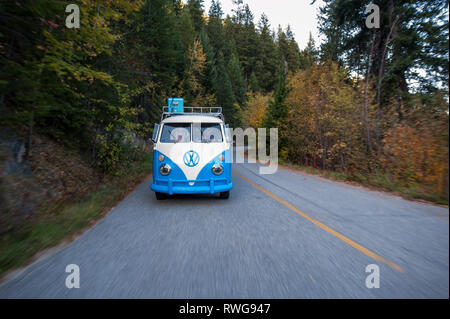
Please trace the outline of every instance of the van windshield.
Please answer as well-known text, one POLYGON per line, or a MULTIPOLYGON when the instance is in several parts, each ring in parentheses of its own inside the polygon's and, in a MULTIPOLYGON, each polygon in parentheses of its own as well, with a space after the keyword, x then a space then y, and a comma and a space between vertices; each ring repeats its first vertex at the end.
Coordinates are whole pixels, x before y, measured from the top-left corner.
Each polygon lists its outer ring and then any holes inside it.
POLYGON ((214 123, 194 123, 192 132, 193 138, 193 143, 222 143, 223 139, 222 132, 220 124, 214 123))
POLYGON ((169 124, 164 124, 163 129, 161 136, 160 143, 190 143, 191 139, 191 123, 171 123, 169 124))

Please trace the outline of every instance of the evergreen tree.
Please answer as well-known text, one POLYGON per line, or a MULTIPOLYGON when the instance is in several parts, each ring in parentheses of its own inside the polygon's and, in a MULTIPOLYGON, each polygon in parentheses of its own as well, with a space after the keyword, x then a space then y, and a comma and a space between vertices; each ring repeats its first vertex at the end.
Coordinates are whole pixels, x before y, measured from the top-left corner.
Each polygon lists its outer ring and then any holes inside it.
POLYGON ((181 12, 181 15, 179 19, 179 25, 178 29, 180 34, 181 39, 184 45, 184 47, 186 51, 187 52, 193 43, 194 42, 195 34, 195 29, 188 10, 184 8, 181 12))
POLYGON ((300 54, 298 46, 295 41, 294 36, 289 25, 288 26, 285 33, 279 25, 277 36, 277 46, 279 58, 283 61, 287 63, 287 68, 289 73, 295 73, 299 69, 300 63, 300 54))
POLYGON ((309 38, 307 45, 304 50, 301 51, 300 56, 300 67, 301 69, 305 69, 309 68, 318 62, 319 57, 318 52, 315 46, 315 42, 312 36, 311 32, 310 31, 309 38))
POLYGON ((240 63, 236 53, 233 53, 228 64, 228 72, 232 86, 233 91, 236 101, 241 107, 245 105, 246 99, 246 85, 243 77, 240 63))
POLYGON ((222 52, 219 52, 217 58, 215 67, 216 69, 216 79, 214 85, 216 100, 217 104, 223 108, 223 113, 225 117, 230 124, 234 126, 238 120, 235 116, 237 111, 235 104, 235 99, 231 82, 225 67, 225 63, 224 58, 222 52))
POLYGON ((214 88, 217 78, 217 71, 215 65, 215 54, 214 49, 211 44, 209 38, 208 34, 204 26, 200 34, 200 39, 206 58, 206 72, 207 76, 202 79, 202 84, 205 88, 205 91, 208 93, 214 94, 215 89, 214 88))
POLYGON ((173 1, 169 0, 147 0, 139 13, 138 21, 139 25, 138 30, 134 36, 140 40, 141 44, 141 56, 147 69, 152 73, 154 81, 158 82, 158 87, 150 97, 149 95, 150 100, 145 103, 145 108, 149 115, 151 120, 156 120, 159 118, 161 105, 165 105, 167 97, 169 96, 173 88, 177 85, 176 80, 180 81, 186 65, 186 58, 185 49, 179 32, 177 32, 177 21, 174 10, 173 1))
POLYGON ((195 31, 198 33, 201 31, 205 23, 204 21, 203 14, 203 0, 188 0, 187 5, 188 10, 190 14, 195 31))
POLYGON ((287 109, 285 105, 285 101, 288 91, 286 83, 287 79, 287 69, 281 65, 277 74, 277 82, 275 91, 274 91, 272 99, 269 103, 269 105, 264 123, 266 128, 276 128, 280 127, 284 124, 287 117, 287 109))
POLYGON ((262 89, 266 92, 270 92, 274 90, 276 79, 274 75, 277 71, 278 59, 276 47, 270 30, 270 24, 266 15, 262 14, 260 21, 258 25, 259 34, 259 38, 258 45, 260 49, 255 66, 255 74, 262 89))
POLYGON ((433 90, 443 85, 448 91, 448 1, 430 0, 407 1, 380 0, 373 2, 380 7, 380 29, 368 29, 365 25, 367 14, 364 9, 372 2, 368 0, 362 1, 354 1, 324 0, 325 4, 321 9, 320 22, 320 31, 327 39, 321 46, 322 58, 336 61, 341 65, 345 64, 358 74, 364 74, 370 61, 370 76, 380 82, 377 89, 383 94, 382 103, 387 102, 393 95, 402 96, 408 92, 408 80, 416 80, 421 84, 420 89, 427 91, 433 90), (419 66, 425 71, 425 76, 419 74, 413 70, 419 66), (383 91, 390 93, 385 95, 383 91))
POLYGON ((207 30, 209 39, 211 44, 214 50, 216 57, 220 51, 224 57, 227 58, 230 56, 229 47, 224 34, 222 19, 223 12, 221 6, 220 2, 213 0, 209 12, 209 20, 207 26, 207 30))
POLYGON ((226 20, 226 37, 235 43, 236 50, 243 69, 244 78, 245 78, 247 82, 251 74, 255 69, 256 63, 260 52, 257 32, 253 21, 254 19, 253 15, 248 5, 244 5, 241 0, 233 1, 237 7, 233 10, 234 16, 226 20))
POLYGON ((253 72, 250 77, 249 82, 249 88, 252 92, 256 92, 260 91, 260 87, 258 81, 258 80, 254 72, 253 72))

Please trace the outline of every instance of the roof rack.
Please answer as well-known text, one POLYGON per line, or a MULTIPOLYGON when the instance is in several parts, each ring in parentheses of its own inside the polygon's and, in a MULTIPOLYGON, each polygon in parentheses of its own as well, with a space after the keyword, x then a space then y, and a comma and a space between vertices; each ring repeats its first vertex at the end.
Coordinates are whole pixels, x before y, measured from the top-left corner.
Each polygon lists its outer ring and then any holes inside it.
POLYGON ((173 107, 165 106, 163 109, 162 117, 161 121, 168 118, 172 116, 198 115, 218 117, 223 121, 225 121, 222 111, 222 107, 187 107, 185 106, 181 107, 171 106, 173 107), (182 110, 181 112, 178 110, 182 110))

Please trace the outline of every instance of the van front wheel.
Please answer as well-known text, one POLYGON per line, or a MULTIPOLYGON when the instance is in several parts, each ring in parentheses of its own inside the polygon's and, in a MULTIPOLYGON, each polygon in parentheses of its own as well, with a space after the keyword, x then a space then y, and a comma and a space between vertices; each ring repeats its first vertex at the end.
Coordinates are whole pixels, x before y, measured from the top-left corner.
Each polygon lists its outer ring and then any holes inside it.
POLYGON ((223 199, 228 199, 230 195, 230 191, 225 191, 227 192, 221 192, 220 194, 220 198, 223 199))

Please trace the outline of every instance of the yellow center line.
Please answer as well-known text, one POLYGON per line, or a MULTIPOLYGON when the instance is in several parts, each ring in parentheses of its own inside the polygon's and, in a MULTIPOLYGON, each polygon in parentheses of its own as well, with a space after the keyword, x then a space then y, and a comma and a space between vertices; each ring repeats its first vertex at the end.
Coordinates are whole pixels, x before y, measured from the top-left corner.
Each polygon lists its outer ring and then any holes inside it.
POLYGON ((345 242, 346 243, 356 249, 368 256, 374 259, 387 265, 400 272, 405 272, 402 268, 394 263, 380 256, 350 239, 311 217, 298 209, 288 202, 276 195, 272 193, 260 186, 254 182, 233 171, 233 173, 252 185, 269 196, 290 209, 308 220, 329 233, 345 242))

